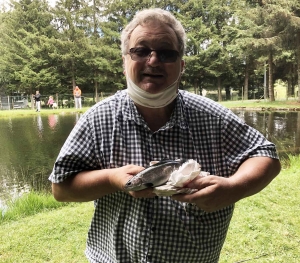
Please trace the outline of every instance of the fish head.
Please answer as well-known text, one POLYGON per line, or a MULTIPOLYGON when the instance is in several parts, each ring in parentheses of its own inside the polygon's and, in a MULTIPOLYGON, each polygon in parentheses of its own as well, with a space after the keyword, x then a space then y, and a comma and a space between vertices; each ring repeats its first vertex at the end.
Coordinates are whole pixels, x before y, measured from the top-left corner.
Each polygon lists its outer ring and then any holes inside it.
POLYGON ((146 182, 140 177, 134 176, 125 184, 124 189, 127 191, 137 191, 145 189, 153 186, 154 185, 150 182, 146 182))

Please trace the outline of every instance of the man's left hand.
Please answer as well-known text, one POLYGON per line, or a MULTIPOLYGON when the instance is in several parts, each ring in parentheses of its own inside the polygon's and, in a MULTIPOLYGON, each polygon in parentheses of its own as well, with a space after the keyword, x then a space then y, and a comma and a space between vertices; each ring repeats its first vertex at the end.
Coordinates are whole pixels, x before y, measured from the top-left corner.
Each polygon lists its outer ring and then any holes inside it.
POLYGON ((235 193, 234 189, 234 185, 230 178, 226 178, 217 176, 210 175, 205 177, 198 177, 185 186, 192 189, 199 189, 198 191, 192 194, 180 194, 172 196, 173 199, 178 201, 192 203, 207 212, 212 212, 218 210, 234 203, 240 199, 235 193))

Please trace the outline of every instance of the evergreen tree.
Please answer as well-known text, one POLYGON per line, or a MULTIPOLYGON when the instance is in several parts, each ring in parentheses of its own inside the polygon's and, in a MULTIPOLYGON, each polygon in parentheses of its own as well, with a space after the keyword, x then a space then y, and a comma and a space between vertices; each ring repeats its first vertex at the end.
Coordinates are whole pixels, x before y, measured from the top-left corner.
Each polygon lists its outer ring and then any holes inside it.
POLYGON ((88 70, 84 61, 84 51, 88 49, 88 37, 86 33, 87 26, 87 22, 89 15, 87 12, 87 1, 81 0, 61 0, 57 2, 53 12, 55 18, 53 22, 58 33, 57 37, 54 41, 55 45, 55 51, 52 57, 60 67, 59 70, 61 76, 60 81, 61 81, 60 85, 64 87, 64 90, 72 94, 72 91, 78 84, 81 88, 87 84, 85 75, 88 70))
POLYGON ((46 1, 30 0, 22 0, 18 2, 11 1, 13 9, 4 14, 3 23, 1 29, 1 36, 0 41, 2 46, 0 60, 2 74, 6 76, 5 80, 8 90, 31 93, 35 89, 41 89, 46 88, 47 80, 51 79, 55 65, 53 65, 47 51, 50 45, 48 39, 53 36, 54 32, 53 28, 51 24, 52 17, 49 11, 49 7, 46 1))

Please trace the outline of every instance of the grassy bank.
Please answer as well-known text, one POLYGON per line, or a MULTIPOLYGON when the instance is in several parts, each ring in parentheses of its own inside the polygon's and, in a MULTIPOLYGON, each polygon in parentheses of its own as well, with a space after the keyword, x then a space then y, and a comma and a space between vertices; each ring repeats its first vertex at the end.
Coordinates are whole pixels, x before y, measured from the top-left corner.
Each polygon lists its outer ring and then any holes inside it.
MULTIPOLYGON (((221 257, 220 263, 231 263, 252 262, 267 263, 271 262, 280 263, 300 263, 300 203, 300 193, 299 189, 300 181, 299 171, 300 167, 300 156, 290 156, 290 163, 285 163, 285 168, 277 178, 265 189, 260 193, 237 203, 236 208, 221 257)), ((0 222, 0 262, 6 263, 25 262, 33 262, 40 263, 44 262, 59 263, 82 263, 86 261, 84 254, 86 237, 93 211, 93 203, 75 203, 65 206, 60 204, 54 210, 52 196, 47 196, 50 200, 48 205, 42 195, 42 201, 37 201, 36 197, 30 201, 21 201, 17 207, 24 207, 20 210, 28 212, 16 212, 14 217, 0 222), (27 213, 35 207, 29 205, 33 202, 42 203, 42 209, 33 213, 27 213)))
MULTIPOLYGON (((295 100, 289 101, 279 101, 271 102, 260 100, 246 100, 242 101, 229 101, 219 102, 223 105, 228 108, 244 108, 262 110, 300 110, 300 103, 295 100)), ((21 116, 35 115, 39 114, 41 115, 56 114, 67 114, 82 113, 86 111, 89 107, 85 107, 81 109, 70 108, 62 109, 49 109, 47 108, 43 109, 38 114, 35 110, 29 109, 24 109, 4 110, 0 110, 0 118, 8 117, 21 116)))
POLYGON ((300 103, 295 100, 283 101, 276 101, 272 102, 261 100, 246 100, 242 101, 227 101, 221 102, 219 103, 228 108, 245 108, 249 109, 266 110, 296 110, 300 110, 300 103))
POLYGON ((10 221, 16 221, 28 216, 34 215, 40 212, 49 211, 60 208, 65 206, 70 205, 69 203, 57 202, 51 194, 47 193, 42 193, 30 192, 30 193, 23 195, 22 198, 12 201, 8 202, 7 207, 0 209, 0 224, 10 221))
POLYGON ((36 110, 28 109, 22 109, 4 110, 0 110, 0 118, 11 117, 18 117, 34 115, 40 115, 59 114, 69 114, 82 113, 84 112, 89 108, 87 107, 80 109, 71 108, 61 109, 43 109, 39 112, 34 111, 36 110))

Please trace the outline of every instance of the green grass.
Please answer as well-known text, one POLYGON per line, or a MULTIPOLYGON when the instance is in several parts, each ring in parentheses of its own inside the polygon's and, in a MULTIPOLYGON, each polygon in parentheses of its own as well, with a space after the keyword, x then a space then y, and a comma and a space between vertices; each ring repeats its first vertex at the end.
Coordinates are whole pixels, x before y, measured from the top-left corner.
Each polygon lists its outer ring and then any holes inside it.
MULTIPOLYGON (((220 263, 239 263, 243 262, 258 263, 267 263, 271 262, 280 263, 300 263, 300 193, 299 189, 300 181, 300 155, 297 156, 289 156, 291 162, 283 161, 284 167, 281 173, 270 185, 257 195, 244 199, 237 203, 235 211, 221 256, 220 263)), ((37 201, 37 196, 30 198, 25 196, 20 199, 20 204, 13 207, 17 216, 3 220, 0 224, 0 263, 6 263, 24 262, 79 263, 87 262, 84 255, 86 236, 93 212, 93 203, 76 203, 55 207, 52 197, 42 195, 41 200, 37 201), (36 210, 35 204, 41 208, 36 210), (49 203, 43 198, 50 199, 49 203), (19 211, 16 207, 23 207, 19 211), (29 210, 35 210, 31 214, 29 210)))
POLYGON ((41 111, 39 112, 34 111, 36 110, 30 109, 22 109, 4 110, 0 110, 0 118, 11 117, 18 117, 34 115, 40 115, 59 114, 67 114, 82 113, 86 111, 90 107, 85 107, 81 109, 70 108, 62 109, 41 109, 41 111))
POLYGON ((219 103, 228 108, 238 108, 242 107, 243 108, 271 110, 293 109, 297 109, 300 110, 300 103, 295 100, 283 101, 275 101, 273 102, 261 100, 246 100, 242 101, 224 101, 219 103))
POLYGON ((93 207, 93 203, 85 203, 77 204, 77 203, 51 211, 47 211, 30 216, 24 218, 16 221, 8 221, 1 225, 0 230, 0 263, 19 263, 23 262, 34 263, 54 262, 59 263, 80 263, 87 262, 84 255, 85 244, 88 229, 92 215, 93 207))
POLYGON ((11 201, 7 204, 8 209, 0 209, 0 215, 3 214, 0 218, 0 223, 7 221, 18 220, 23 218, 27 216, 34 215, 38 213, 43 211, 56 209, 64 206, 69 205, 69 203, 57 202, 51 194, 47 193, 41 193, 32 192, 23 195, 22 198, 11 201))
POLYGON ((221 255, 221 259, 220 263, 251 262, 265 263, 269 262, 282 263, 300 263, 300 257, 300 193, 299 189, 300 181, 300 156, 290 156, 291 162, 291 166, 287 169, 283 169, 279 176, 266 188, 258 194, 242 200, 236 204, 235 212, 231 223, 226 241, 221 255))

